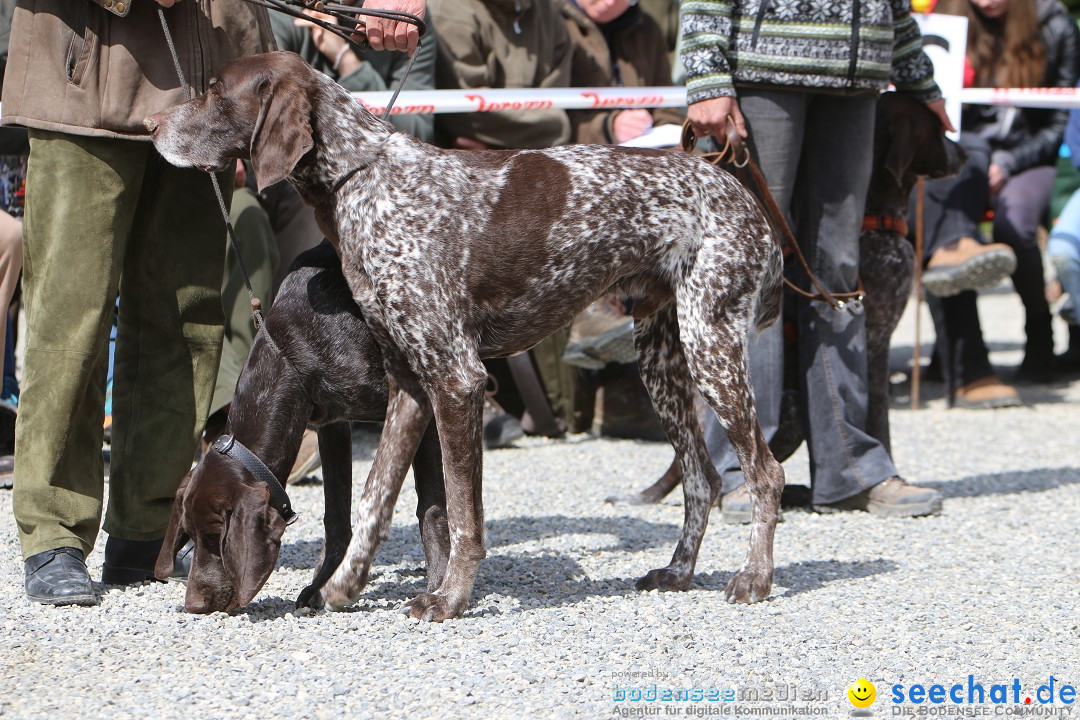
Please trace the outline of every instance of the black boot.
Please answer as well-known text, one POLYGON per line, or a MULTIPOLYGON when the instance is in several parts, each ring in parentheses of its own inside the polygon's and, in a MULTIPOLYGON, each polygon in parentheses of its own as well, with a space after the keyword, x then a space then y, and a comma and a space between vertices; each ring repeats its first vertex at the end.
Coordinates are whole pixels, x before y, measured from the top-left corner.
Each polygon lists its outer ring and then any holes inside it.
POLYGON ((24 564, 25 578, 24 585, 27 596, 31 601, 59 606, 64 605, 75 605, 90 606, 99 604, 99 599, 95 592, 86 566, 83 552, 77 548, 63 547, 36 554, 26 559, 24 564))
POLYGON ((1048 311, 1045 315, 1041 314, 1034 318, 1029 317, 1025 327, 1027 336, 1024 358, 1014 377, 1014 382, 1036 384, 1052 382, 1057 374, 1058 364, 1053 350, 1054 346, 1050 315, 1048 311))
POLYGON ((1065 353, 1057 357, 1058 367, 1060 371, 1072 374, 1080 372, 1080 325, 1069 324, 1069 346, 1065 353))
MULTIPOLYGON (((109 535, 105 548, 105 553, 102 571, 102 583, 108 585, 130 585, 150 581, 155 581, 154 568, 164 539, 145 541, 126 540, 109 535)), ((186 579, 190 566, 193 544, 189 542, 177 555, 172 577, 178 579, 186 579)))

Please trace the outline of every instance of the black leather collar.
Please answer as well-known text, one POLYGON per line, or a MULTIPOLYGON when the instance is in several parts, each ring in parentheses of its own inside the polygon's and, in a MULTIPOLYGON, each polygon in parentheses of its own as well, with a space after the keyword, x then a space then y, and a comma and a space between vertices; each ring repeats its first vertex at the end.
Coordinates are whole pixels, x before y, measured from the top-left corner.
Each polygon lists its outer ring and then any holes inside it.
POLYGON ((299 515, 292 509, 291 502, 283 485, 262 461, 240 442, 230 435, 222 435, 211 445, 214 451, 238 461, 253 475, 259 480, 266 484, 271 494, 271 504, 289 526, 298 519, 299 515))

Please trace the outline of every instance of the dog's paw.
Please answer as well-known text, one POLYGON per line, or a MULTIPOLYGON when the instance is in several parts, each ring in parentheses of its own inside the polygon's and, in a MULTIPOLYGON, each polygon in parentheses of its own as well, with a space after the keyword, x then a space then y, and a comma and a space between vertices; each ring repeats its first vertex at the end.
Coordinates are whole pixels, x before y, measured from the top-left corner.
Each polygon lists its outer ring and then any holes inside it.
POLYGON ((321 609, 324 605, 323 595, 319 592, 320 586, 316 584, 311 584, 303 589, 297 598, 295 603, 297 608, 304 608, 321 609))
POLYGON ((332 611, 336 611, 341 610, 353 604, 358 598, 364 585, 361 583, 354 587, 349 587, 331 580, 320 590, 319 595, 322 606, 332 611))
POLYGON ((636 588, 641 591, 659 590, 664 591, 685 591, 690 585, 692 573, 679 571, 669 568, 660 568, 651 571, 636 583, 636 588))
POLYGON ((771 590, 772 580, 772 574, 747 570, 741 570, 732 577, 725 588, 725 597, 729 603, 754 603, 759 602, 767 598, 771 590))
POLYGON ((406 605, 410 612, 411 617, 426 621, 439 622, 453 618, 460 617, 466 608, 467 603, 452 600, 446 595, 435 592, 424 592, 409 601, 406 605))
POLYGON ((649 496, 643 493, 636 493, 608 496, 605 500, 606 503, 618 506, 634 506, 659 503, 659 499, 649 496))

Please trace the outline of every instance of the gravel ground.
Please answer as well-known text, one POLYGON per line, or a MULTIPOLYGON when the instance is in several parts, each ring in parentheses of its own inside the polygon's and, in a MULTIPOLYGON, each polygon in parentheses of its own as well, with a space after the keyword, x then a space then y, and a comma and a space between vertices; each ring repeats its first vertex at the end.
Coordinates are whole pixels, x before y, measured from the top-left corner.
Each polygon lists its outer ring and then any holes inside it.
MULTIPOLYGON (((438 625, 412 622, 399 607, 423 587, 423 564, 410 489, 403 494, 390 536, 376 559, 373 580, 350 613, 294 612, 292 601, 311 576, 321 542, 321 488, 315 481, 290 489, 302 519, 286 532, 279 567, 251 606, 228 615, 192 616, 182 613, 183 585, 171 583, 108 591, 99 608, 50 608, 26 601, 9 492, 0 493, 0 717, 269 717, 605 717, 630 714, 690 717, 709 714, 837 717, 852 712, 845 689, 860 677, 877 686, 873 716, 896 715, 891 686, 963 684, 964 700, 969 675, 987 691, 987 706, 905 704, 913 712, 1045 712, 1035 693, 1053 675, 1057 705, 1062 684, 1080 685, 1080 450, 1075 420, 1080 383, 1022 388, 1027 407, 1000 411, 945 410, 940 386, 926 386, 927 408, 907 411, 904 385, 898 385, 893 434, 898 465, 910 480, 940 489, 947 499, 940 517, 888 521, 860 513, 821 515, 790 509, 777 532, 775 585, 770 600, 750 607, 725 604, 722 589, 744 554, 749 529, 714 522, 704 541, 693 587, 688 593, 637 593, 632 584, 648 570, 667 564, 681 521, 680 498, 652 507, 616 508, 603 503, 605 495, 640 488, 664 471, 672 452, 663 444, 576 437, 561 442, 532 440, 485 456, 485 493, 489 554, 480 572, 471 608, 463 619, 438 625), (690 700, 633 701, 633 691, 686 688, 690 700), (988 704, 994 683, 1009 684, 1009 705, 988 704), (1021 684, 1019 707, 1011 702, 1014 678, 1021 684)), ((1022 325, 1016 296, 1001 291, 983 296, 983 316, 995 363, 1007 368, 1020 362, 1022 325)), ((370 464, 375 437, 357 433, 355 476, 363 479, 370 464)), ((913 334, 910 315, 895 336, 897 367, 910 356, 913 334)), ((805 449, 785 464, 790 483, 808 483, 805 449)), ((100 574, 101 552, 88 559, 94 578, 100 574)))

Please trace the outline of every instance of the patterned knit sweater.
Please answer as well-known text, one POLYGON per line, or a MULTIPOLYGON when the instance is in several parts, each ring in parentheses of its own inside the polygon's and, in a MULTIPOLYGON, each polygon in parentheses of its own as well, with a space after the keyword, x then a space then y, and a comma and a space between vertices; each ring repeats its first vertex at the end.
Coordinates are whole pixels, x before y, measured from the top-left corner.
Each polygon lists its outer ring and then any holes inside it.
POLYGON ((683 43, 681 57, 687 71, 688 103, 735 94, 735 86, 746 84, 844 91, 880 91, 891 81, 899 89, 928 102, 941 96, 934 79, 932 65, 922 48, 920 31, 910 14, 910 0, 682 0, 683 43))

